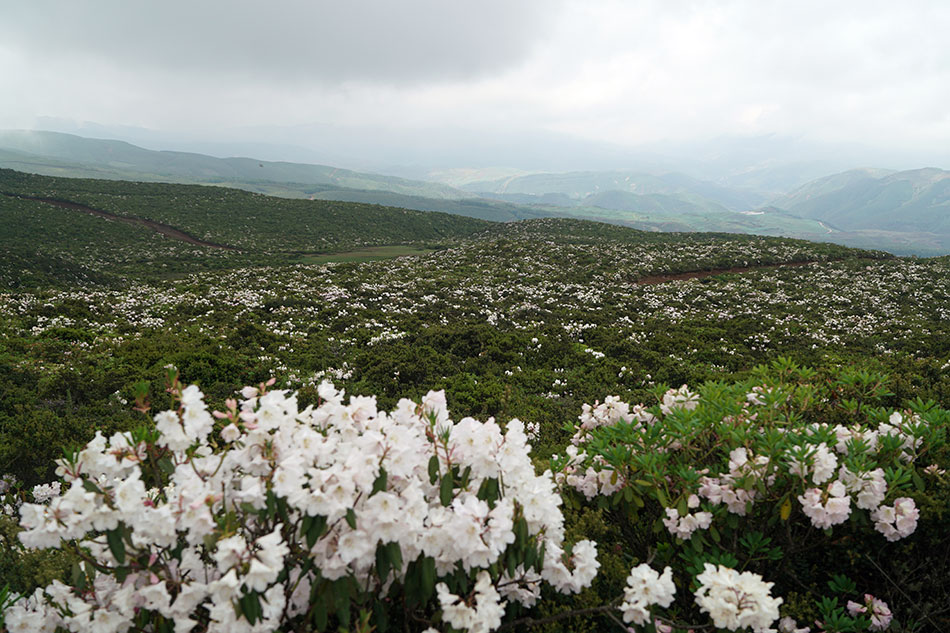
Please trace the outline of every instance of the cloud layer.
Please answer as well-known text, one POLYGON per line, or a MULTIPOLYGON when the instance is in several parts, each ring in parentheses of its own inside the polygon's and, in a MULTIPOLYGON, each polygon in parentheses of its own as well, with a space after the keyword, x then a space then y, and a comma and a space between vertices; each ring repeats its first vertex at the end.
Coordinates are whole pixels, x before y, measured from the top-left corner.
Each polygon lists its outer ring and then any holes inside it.
POLYGON ((921 151, 950 146, 950 3, 937 0, 880 1, 756 0, 532 1, 356 0, 348 2, 217 0, 161 2, 52 0, 40 3, 6 3, 0 7, 0 64, 7 89, 0 96, 0 127, 29 127, 38 115, 220 135, 239 128, 319 124, 416 132, 461 129, 477 136, 533 132, 630 145, 665 140, 709 139, 717 136, 775 134, 921 151))

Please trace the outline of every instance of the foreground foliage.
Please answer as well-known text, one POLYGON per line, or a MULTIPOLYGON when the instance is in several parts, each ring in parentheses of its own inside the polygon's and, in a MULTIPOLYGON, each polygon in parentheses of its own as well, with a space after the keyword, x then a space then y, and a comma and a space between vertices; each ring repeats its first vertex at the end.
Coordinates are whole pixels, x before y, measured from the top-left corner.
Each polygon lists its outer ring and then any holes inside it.
MULTIPOLYGON (((950 502, 946 437, 950 413, 931 402, 913 401, 901 412, 877 406, 887 393, 884 375, 839 373, 829 381, 784 359, 757 370, 754 381, 666 391, 658 405, 632 407, 614 398, 584 409, 564 457, 553 457, 550 469, 537 476, 524 424, 514 419, 504 432, 493 420, 451 422, 442 393, 429 393, 419 404, 405 399, 389 414, 377 411, 375 398, 349 398, 326 382, 320 386, 321 405, 300 410, 294 393, 247 387, 221 411, 209 412, 197 387, 182 388, 173 372, 170 389, 176 408, 154 415, 154 425, 106 438, 100 434, 82 450, 58 462, 62 485, 33 488, 33 501, 20 506, 20 542, 28 548, 62 547, 75 560, 69 583, 55 581, 5 610, 10 631, 53 630, 248 630, 491 630, 529 621, 522 617, 544 597, 564 617, 575 605, 542 588, 569 595, 588 588, 602 564, 606 570, 595 586, 600 604, 583 612, 657 630, 697 628, 766 630, 784 616, 781 630, 802 630, 794 621, 813 622, 824 631, 882 630, 899 621, 906 630, 935 630, 940 609, 900 580, 914 548, 945 548, 940 525, 950 502), (568 541, 556 480, 574 511, 598 513, 621 530, 601 560, 590 540, 568 541), (623 587, 615 571, 633 565, 623 587), (662 579, 651 565, 665 566, 662 579)), ((947 583, 940 562, 928 567, 931 583, 947 583)))

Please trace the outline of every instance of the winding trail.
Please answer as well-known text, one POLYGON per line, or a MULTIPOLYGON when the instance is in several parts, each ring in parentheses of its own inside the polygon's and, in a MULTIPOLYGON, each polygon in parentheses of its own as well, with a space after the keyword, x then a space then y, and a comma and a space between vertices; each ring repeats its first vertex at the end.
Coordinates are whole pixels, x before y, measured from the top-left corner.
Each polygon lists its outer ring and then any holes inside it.
POLYGON ((0 194, 10 197, 46 203, 57 207, 79 211, 92 215, 133 225, 143 226, 168 237, 191 244, 204 247, 236 251, 242 250, 234 247, 201 240, 177 228, 151 220, 127 216, 122 216, 81 204, 68 201, 0 192, 0 194))
POLYGON ((789 267, 798 267, 820 262, 810 261, 797 261, 774 264, 768 264, 753 266, 728 268, 698 271, 694 271, 671 274, 655 275, 642 277, 636 281, 637 285, 650 285, 664 283, 672 281, 677 281, 702 278, 729 273, 741 273, 756 270, 789 267))

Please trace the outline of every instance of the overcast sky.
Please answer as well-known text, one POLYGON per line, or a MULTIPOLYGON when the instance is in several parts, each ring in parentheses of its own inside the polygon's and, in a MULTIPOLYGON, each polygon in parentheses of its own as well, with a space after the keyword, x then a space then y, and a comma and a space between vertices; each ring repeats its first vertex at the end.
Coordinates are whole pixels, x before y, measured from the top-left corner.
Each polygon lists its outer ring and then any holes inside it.
POLYGON ((0 3, 0 128, 38 128, 51 118, 146 128, 193 138, 263 141, 271 128, 358 129, 409 139, 449 128, 476 138, 546 135, 625 146, 770 134, 825 143, 858 143, 879 149, 934 155, 950 147, 950 6, 946 0, 709 0, 566 1, 550 0, 269 0, 165 0, 156 3, 125 0, 34 0, 0 3))

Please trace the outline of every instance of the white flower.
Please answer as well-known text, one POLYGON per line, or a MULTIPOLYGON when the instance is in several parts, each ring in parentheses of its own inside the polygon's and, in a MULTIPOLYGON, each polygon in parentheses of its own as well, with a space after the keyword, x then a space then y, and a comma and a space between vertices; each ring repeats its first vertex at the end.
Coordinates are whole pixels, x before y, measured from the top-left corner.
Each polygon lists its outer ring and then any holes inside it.
POLYGON ((778 630, 779 633, 810 633, 810 627, 803 627, 799 628, 796 621, 793 618, 786 616, 779 621, 778 630))
POLYGON ((689 539, 694 531, 698 529, 708 529, 711 524, 713 516, 710 512, 703 511, 691 514, 680 516, 677 508, 666 508, 666 513, 667 517, 662 520, 670 533, 684 540, 689 539))
POLYGON ((470 606, 464 601, 450 592, 444 583, 439 583, 436 588, 438 597, 442 611, 442 618, 454 628, 466 630, 470 633, 487 633, 500 626, 506 603, 501 601, 499 594, 491 582, 489 574, 485 571, 480 571, 477 577, 474 592, 474 607, 470 606))
POLYGON ((774 598, 769 594, 773 583, 764 582, 760 576, 751 572, 739 572, 721 565, 717 567, 706 562, 703 571, 696 579, 700 586, 695 593, 695 601, 702 611, 709 614, 716 627, 734 630, 745 628, 766 629, 779 617, 778 607, 782 602, 782 598, 774 598))
POLYGON ((850 505, 851 499, 847 494, 846 486, 836 479, 823 490, 816 488, 807 489, 798 499, 802 505, 804 513, 810 518, 813 525, 818 528, 825 529, 843 522, 850 516, 851 509, 850 505))
POLYGON ((665 567, 662 576, 645 563, 632 569, 628 577, 623 602, 619 608, 623 613, 623 621, 643 625, 650 619, 649 606, 656 604, 662 607, 668 607, 673 602, 675 591, 675 586, 672 579, 672 570, 669 566, 665 567))
POLYGON ((895 500, 893 506, 880 506, 870 515, 875 524, 875 529, 880 532, 890 541, 895 541, 910 535, 916 530, 919 512, 912 498, 902 497, 895 500))

